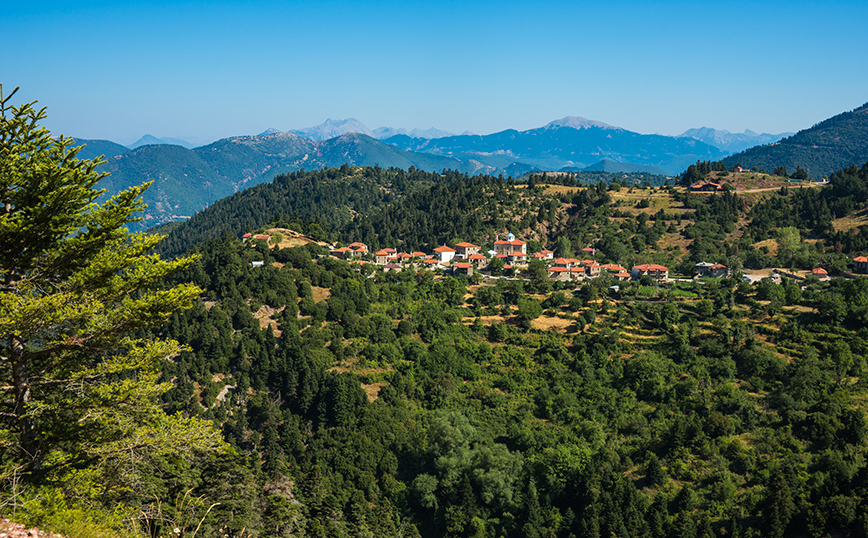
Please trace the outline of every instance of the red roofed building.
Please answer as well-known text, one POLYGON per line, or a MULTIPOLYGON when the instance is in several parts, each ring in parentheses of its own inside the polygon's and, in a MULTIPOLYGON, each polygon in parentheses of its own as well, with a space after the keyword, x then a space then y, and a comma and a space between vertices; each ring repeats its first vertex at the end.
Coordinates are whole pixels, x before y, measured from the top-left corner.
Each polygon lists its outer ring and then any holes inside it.
POLYGON ((469 257, 470 255, 479 253, 481 247, 468 242, 461 242, 456 244, 455 248, 456 252, 456 256, 463 259, 469 257))
POLYGON ((861 273, 868 273, 868 257, 861 256, 854 259, 854 271, 861 273))
POLYGON ((668 279, 668 268, 664 266, 656 264, 643 264, 632 267, 632 277, 638 277, 644 275, 648 275, 658 281, 663 281, 668 279))
POLYGON ((497 254, 503 254, 507 255, 515 253, 519 253, 526 254, 527 246, 525 242, 517 239, 513 239, 511 240, 499 240, 494 242, 494 249, 497 254))
POLYGON ((387 263, 390 256, 390 253, 383 249, 374 253, 375 264, 382 265, 387 263))
POLYGON ((601 266, 596 263, 592 262, 584 264, 585 266, 586 273, 588 277, 593 278, 599 276, 601 271, 601 266))
POLYGON ((480 269, 487 267, 488 261, 484 255, 477 253, 468 256, 468 261, 474 264, 480 269))
POLYGON ((456 253, 454 249, 444 245, 434 249, 434 254, 437 258, 440 263, 447 263, 452 260, 456 253))
POLYGON ((602 270, 603 269, 610 273, 615 273, 626 272, 626 268, 620 265, 616 264, 605 264, 600 266, 602 270))
POLYGON ((564 267, 556 266, 548 269, 549 277, 553 280, 570 280, 570 269, 564 267))
POLYGON ((342 248, 335 249, 331 251, 332 255, 340 259, 346 260, 352 257, 354 251, 348 247, 340 247, 342 248))
POLYGON ((463 263, 459 262, 452 265, 452 274, 464 274, 468 276, 472 276, 473 272, 473 265, 470 263, 463 263))
POLYGON ((361 246, 366 252, 368 249, 367 245, 361 242, 354 242, 349 245, 349 247, 355 250, 358 250, 361 246))
POLYGON ((625 271, 614 274, 616 275, 613 276, 620 281, 626 281, 631 279, 631 274, 625 271))

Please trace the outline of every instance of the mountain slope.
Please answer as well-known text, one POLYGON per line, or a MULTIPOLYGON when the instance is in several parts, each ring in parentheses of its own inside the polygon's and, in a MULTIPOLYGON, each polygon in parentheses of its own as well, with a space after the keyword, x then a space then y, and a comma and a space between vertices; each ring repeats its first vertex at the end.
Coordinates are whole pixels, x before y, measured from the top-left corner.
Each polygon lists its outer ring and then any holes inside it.
POLYGON ((85 147, 81 149, 77 155, 78 159, 92 159, 103 156, 107 159, 129 152, 131 148, 106 140, 92 140, 73 138, 73 146, 79 146, 84 145, 85 147))
POLYGON ((799 167, 803 168, 815 179, 855 163, 863 163, 868 161, 868 103, 858 108, 835 116, 773 144, 752 148, 726 158, 724 162, 730 167, 739 164, 747 168, 757 167, 770 171, 777 167, 786 166, 791 173, 799 167))
POLYGON ((316 169, 340 166, 345 163, 352 165, 391 167, 406 169, 415 168, 431 171, 467 168, 459 161, 448 157, 408 152, 380 142, 366 135, 350 133, 318 143, 290 133, 277 133, 264 136, 247 136, 224 139, 192 150, 172 145, 149 145, 112 157, 102 170, 112 173, 99 184, 113 194, 129 186, 153 180, 155 184, 143 195, 148 207, 143 214, 143 226, 149 227, 188 217, 218 200, 245 188, 271 179, 278 175, 302 169, 316 169))

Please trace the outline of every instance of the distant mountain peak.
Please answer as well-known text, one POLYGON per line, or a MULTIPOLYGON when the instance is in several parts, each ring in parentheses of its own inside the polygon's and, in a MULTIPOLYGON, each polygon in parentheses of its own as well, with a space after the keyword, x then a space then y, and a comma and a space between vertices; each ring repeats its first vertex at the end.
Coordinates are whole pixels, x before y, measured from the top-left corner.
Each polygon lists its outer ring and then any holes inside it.
POLYGON ((552 121, 543 127, 549 129, 559 127, 566 127, 576 129, 598 128, 607 129, 622 129, 605 123, 576 116, 568 116, 561 119, 552 121))
POLYGON ((298 129, 290 130, 289 132, 317 141, 325 140, 339 136, 349 132, 355 132, 371 136, 373 136, 373 132, 362 123, 354 118, 340 119, 334 119, 328 118, 325 122, 319 125, 302 129, 298 129))

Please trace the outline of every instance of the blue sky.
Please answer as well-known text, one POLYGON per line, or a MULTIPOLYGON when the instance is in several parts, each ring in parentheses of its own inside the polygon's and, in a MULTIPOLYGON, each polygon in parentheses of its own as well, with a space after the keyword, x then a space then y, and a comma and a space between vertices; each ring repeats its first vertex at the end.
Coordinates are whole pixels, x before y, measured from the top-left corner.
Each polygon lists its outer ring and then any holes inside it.
POLYGON ((49 110, 45 125, 55 133, 131 143, 145 133, 210 141, 222 137, 313 126, 329 118, 356 118, 372 129, 382 126, 490 133, 509 128, 525 130, 565 116, 581 116, 644 133, 679 134, 689 128, 706 126, 733 131, 780 132, 798 130, 868 102, 868 1, 702 2, 575 1, 571 2, 253 1, 24 2, 4 0, 0 14, 0 80, 6 92, 20 85, 19 100, 37 100, 49 110))

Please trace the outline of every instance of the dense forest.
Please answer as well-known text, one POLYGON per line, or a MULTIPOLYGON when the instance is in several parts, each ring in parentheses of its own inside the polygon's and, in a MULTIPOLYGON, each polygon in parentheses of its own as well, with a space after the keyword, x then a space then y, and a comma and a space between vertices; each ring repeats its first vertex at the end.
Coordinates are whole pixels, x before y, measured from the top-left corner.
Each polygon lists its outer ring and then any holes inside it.
MULTIPOLYGON (((379 273, 368 279, 345 262, 325 257, 316 245, 275 251, 226 238, 199 247, 200 262, 179 277, 206 289, 200 305, 172 317, 162 332, 191 347, 162 371, 177 384, 163 397, 168 410, 215 420, 239 455, 223 463, 228 488, 244 485, 245 495, 211 510, 205 523, 264 536, 723 536, 864 535, 868 527, 864 367, 868 279, 747 284, 736 278, 685 283, 655 289, 636 282, 614 293, 604 278, 575 289, 525 279, 484 284, 421 272, 379 273)), ((171 493, 219 494, 205 477, 161 481, 171 493)))

